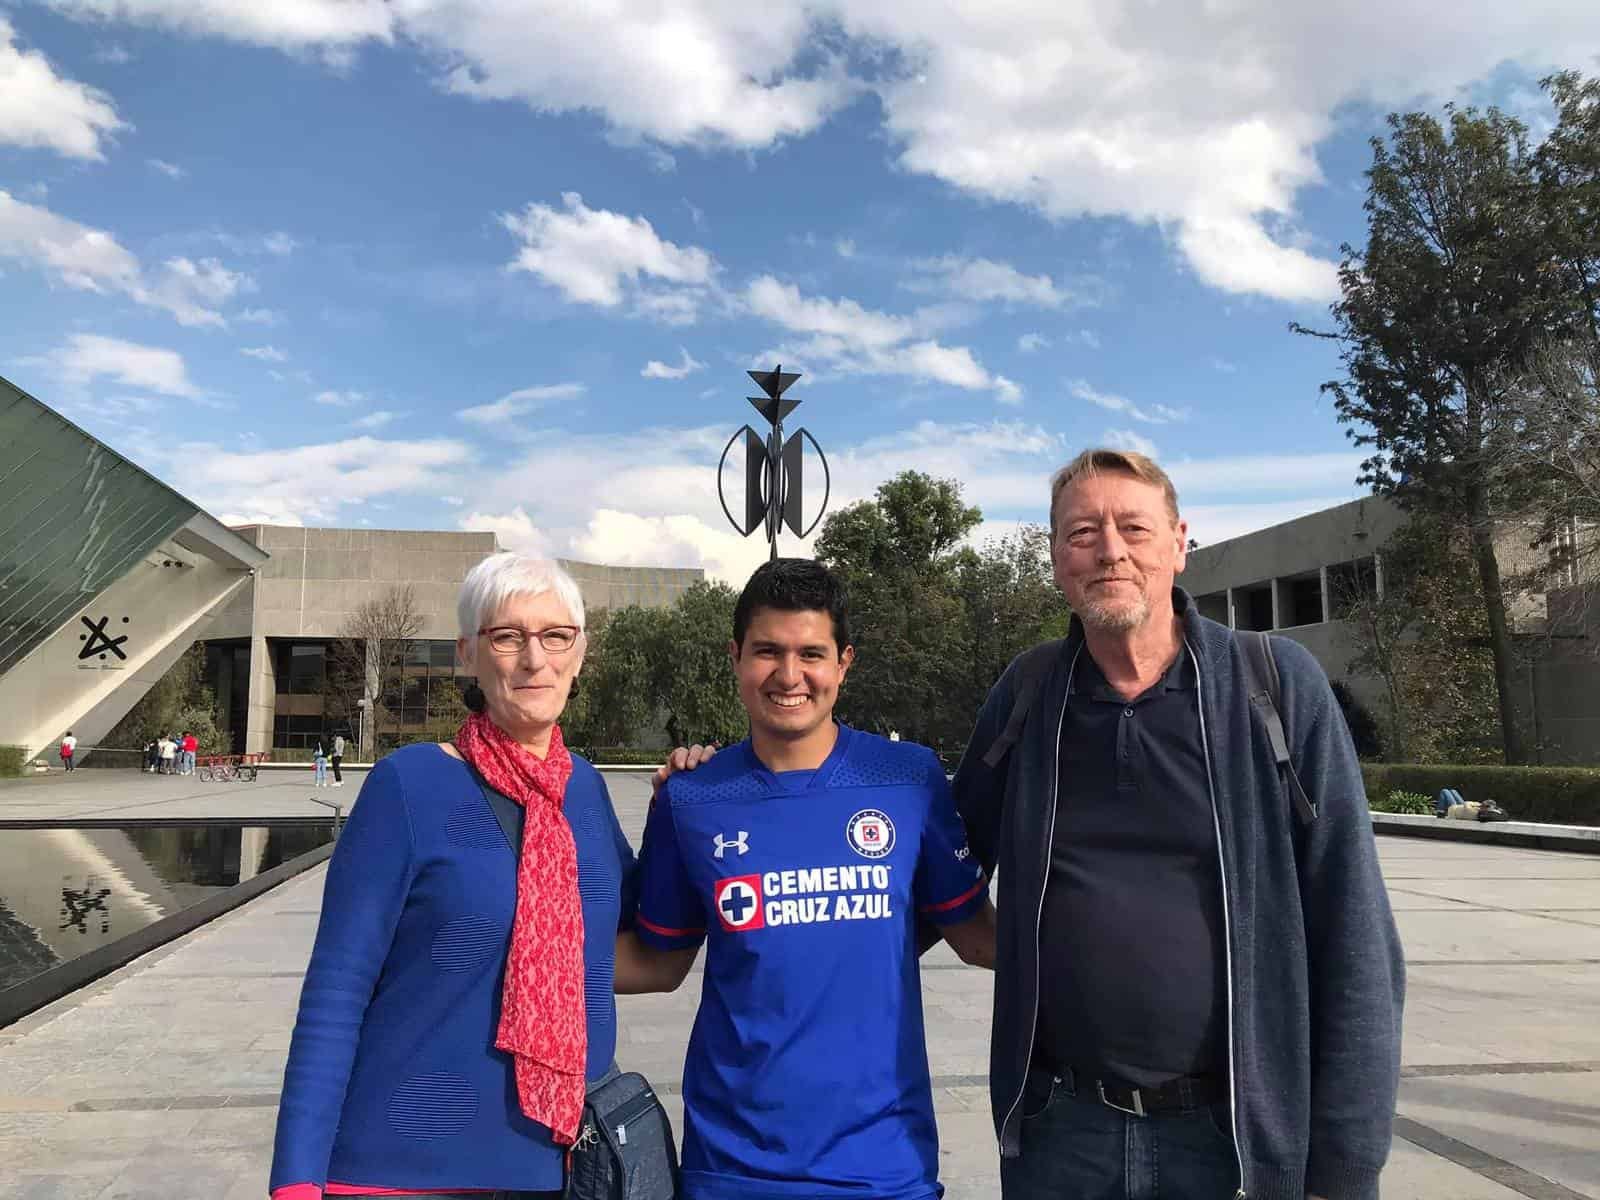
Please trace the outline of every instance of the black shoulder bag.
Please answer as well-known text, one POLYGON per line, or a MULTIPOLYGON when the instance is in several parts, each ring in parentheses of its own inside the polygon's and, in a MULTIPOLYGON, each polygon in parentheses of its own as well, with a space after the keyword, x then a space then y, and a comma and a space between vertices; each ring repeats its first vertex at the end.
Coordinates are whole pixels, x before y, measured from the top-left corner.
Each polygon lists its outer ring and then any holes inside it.
POLYGON ((670 1121, 648 1080, 638 1073, 613 1070, 589 1086, 577 1142, 570 1153, 565 1196, 572 1200, 677 1200, 678 1160, 670 1121))
MULTIPOLYGON (((564 1196, 569 1200, 676 1200, 679 1166, 671 1123, 651 1085, 640 1073, 619 1071, 614 1064, 604 1077, 589 1083, 577 1140, 568 1154, 564 1196)), ((520 854, 523 808, 493 788, 470 763, 466 763, 514 851, 520 854)))

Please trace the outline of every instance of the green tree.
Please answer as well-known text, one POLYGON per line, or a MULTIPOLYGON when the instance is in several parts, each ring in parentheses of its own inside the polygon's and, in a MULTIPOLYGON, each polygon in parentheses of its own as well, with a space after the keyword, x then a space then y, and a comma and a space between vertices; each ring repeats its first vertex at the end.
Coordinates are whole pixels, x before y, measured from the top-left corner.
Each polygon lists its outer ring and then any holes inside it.
POLYGON ((908 470, 881 484, 874 500, 860 502, 827 517, 815 544, 817 558, 841 576, 850 594, 858 658, 840 694, 839 716, 853 725, 883 733, 897 731, 905 737, 937 746, 960 744, 977 708, 967 702, 966 686, 970 681, 968 631, 963 602, 956 585, 959 545, 981 521, 981 511, 962 502, 960 483, 908 470))
POLYGON ((186 730, 197 737, 199 754, 215 754, 228 752, 227 740, 220 731, 221 724, 215 700, 205 681, 205 649, 203 643, 194 643, 98 744, 109 748, 140 749, 163 734, 181 733, 186 730))
POLYGON ((588 645, 578 687, 569 702, 561 724, 571 744, 589 748, 627 746, 650 723, 656 712, 652 675, 653 650, 663 636, 667 615, 665 610, 632 606, 609 612, 602 610, 590 618, 587 633, 588 645))
POLYGON ((1390 116, 1390 140, 1374 139, 1366 205, 1368 237, 1363 249, 1345 246, 1340 270, 1341 298, 1331 309, 1342 351, 1345 378, 1324 385, 1356 444, 1371 447, 1359 479, 1409 510, 1434 513, 1467 535, 1492 660, 1504 758, 1512 764, 1528 759, 1513 688, 1515 660, 1495 537, 1502 521, 1541 500, 1544 481, 1505 452, 1518 427, 1504 374, 1524 361, 1540 338, 1576 325, 1581 310, 1551 249, 1549 190, 1541 186, 1522 123, 1495 110, 1446 109, 1447 127, 1423 112, 1390 116))
POLYGON ((1071 614, 1054 583, 1048 533, 1046 528, 1026 523, 1007 535, 987 540, 979 550, 964 548, 954 556, 954 586, 963 604, 965 623, 965 667, 960 689, 960 706, 974 716, 993 683, 1017 654, 1046 640, 1065 635, 1071 614))
POLYGON ((1499 740, 1494 701, 1494 673, 1470 536, 1437 517, 1419 512, 1384 545, 1382 592, 1377 589, 1375 576, 1352 575, 1345 581, 1346 593, 1333 598, 1352 633, 1354 653, 1347 669, 1381 679, 1385 697, 1380 714, 1383 748, 1392 761, 1477 763, 1493 761, 1499 740))
POLYGON ((672 745, 706 742, 726 743, 744 738, 749 726, 728 655, 734 609, 738 593, 724 583, 701 581, 688 588, 668 611, 648 649, 652 698, 664 718, 665 728, 672 745))

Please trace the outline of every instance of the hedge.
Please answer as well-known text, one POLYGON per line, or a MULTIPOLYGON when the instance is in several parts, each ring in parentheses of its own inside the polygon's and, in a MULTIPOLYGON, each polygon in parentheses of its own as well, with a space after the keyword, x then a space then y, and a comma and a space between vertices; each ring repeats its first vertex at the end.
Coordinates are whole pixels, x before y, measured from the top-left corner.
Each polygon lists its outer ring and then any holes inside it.
POLYGON ((20 777, 24 772, 24 767, 26 760, 25 747, 10 745, 0 745, 0 777, 20 777))
POLYGON ((1362 767, 1367 796, 1387 796, 1396 789, 1433 796, 1444 787, 1455 787, 1466 800, 1496 800, 1515 819, 1561 824, 1600 825, 1600 769, 1586 768, 1440 765, 1364 763, 1362 767))

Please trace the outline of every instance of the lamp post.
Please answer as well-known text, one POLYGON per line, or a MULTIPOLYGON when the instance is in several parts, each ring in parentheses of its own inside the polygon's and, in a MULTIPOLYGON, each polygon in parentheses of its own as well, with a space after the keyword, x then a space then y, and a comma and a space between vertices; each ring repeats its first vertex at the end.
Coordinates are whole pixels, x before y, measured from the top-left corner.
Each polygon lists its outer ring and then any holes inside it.
POLYGON ((358 713, 358 751, 366 762, 372 761, 367 739, 367 731, 368 717, 372 702, 369 698, 363 697, 356 702, 358 713))

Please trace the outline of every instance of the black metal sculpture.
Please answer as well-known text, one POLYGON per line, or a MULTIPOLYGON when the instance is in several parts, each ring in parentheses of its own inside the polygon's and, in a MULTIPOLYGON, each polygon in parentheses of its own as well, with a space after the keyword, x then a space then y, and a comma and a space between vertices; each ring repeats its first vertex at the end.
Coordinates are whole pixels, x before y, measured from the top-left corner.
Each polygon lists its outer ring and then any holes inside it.
POLYGON ((719 460, 718 493, 725 515, 736 530, 745 537, 764 525, 772 559, 777 558, 777 538, 780 527, 787 526, 796 537, 806 538, 821 520, 831 487, 831 477, 826 458, 815 438, 803 427, 785 440, 782 422, 801 401, 783 398, 783 394, 801 375, 782 371, 781 364, 770 371, 747 371, 765 395, 747 398, 772 427, 765 439, 748 424, 732 434, 719 460), (811 442, 824 471, 824 497, 812 523, 802 526, 803 478, 803 442, 811 442), (746 458, 745 471, 744 521, 738 520, 730 509, 722 485, 723 470, 733 447, 743 434, 746 458))

